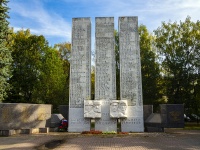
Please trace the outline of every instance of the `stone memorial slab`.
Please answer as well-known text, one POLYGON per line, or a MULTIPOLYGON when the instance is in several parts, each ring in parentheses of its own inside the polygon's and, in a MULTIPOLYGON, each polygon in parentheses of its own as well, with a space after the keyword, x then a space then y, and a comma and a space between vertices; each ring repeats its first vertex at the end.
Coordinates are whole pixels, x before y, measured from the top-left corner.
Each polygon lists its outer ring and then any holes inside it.
POLYGON ((163 132, 164 130, 162 120, 161 114, 157 113, 152 113, 145 121, 145 128, 147 132, 163 132))
POLYGON ((161 115, 162 119, 162 123, 163 123, 165 128, 183 128, 184 126, 184 105, 182 104, 160 104, 161 115))
POLYGON ((111 100, 110 103, 110 117, 113 118, 126 118, 127 116, 127 101, 125 100, 119 100, 121 101, 117 100, 111 100))
POLYGON ((32 104, 12 103, 0 103, 0 130, 4 130, 21 129, 40 128, 50 127, 51 112, 52 106, 53 105, 41 104, 32 104))
POLYGON ((62 119, 64 118, 62 114, 51 114, 51 123, 50 127, 52 128, 59 127, 62 119))
POLYGON ((153 113, 153 105, 143 105, 143 109, 144 121, 153 113))
POLYGON ((93 105, 94 115, 94 117, 97 118, 101 118, 101 101, 97 100, 94 100, 93 103, 94 107, 93 105))
POLYGON ((117 131, 117 122, 116 118, 110 118, 110 100, 102 99, 103 100, 99 100, 97 101, 101 101, 101 118, 99 119, 95 119, 95 130, 106 131, 117 131))
POLYGON ((140 51, 139 43, 138 24, 138 18, 136 17, 119 17, 119 38, 120 60, 120 90, 121 88, 120 94, 121 100, 127 100, 128 102, 128 111, 127 118, 121 120, 121 128, 122 132, 144 132, 143 109, 142 91, 141 72, 140 51))
POLYGON ((101 101, 91 100, 85 100, 84 103, 84 117, 87 118, 101 118, 101 101))
POLYGON ((91 22, 90 18, 73 18, 72 21, 72 47, 70 65, 70 90, 69 111, 69 124, 68 131, 71 132, 76 132, 89 131, 90 129, 90 119, 88 118, 84 118, 84 100, 90 100, 91 94, 91 85, 90 81, 91 65, 91 22))
POLYGON ((113 118, 119 118, 119 109, 118 111, 119 107, 119 100, 111 100, 110 103, 110 117, 113 118))
POLYGON ((96 17, 95 20, 95 34, 96 42, 95 40, 96 56, 95 54, 96 58, 95 64, 96 62, 95 79, 95 100, 100 100, 102 105, 101 110, 102 114, 100 119, 95 119, 95 130, 108 131, 117 131, 117 120, 115 119, 110 118, 110 100, 115 100, 116 98, 116 80, 115 59, 115 54, 114 47, 115 49, 114 40, 114 18, 112 17, 96 17))

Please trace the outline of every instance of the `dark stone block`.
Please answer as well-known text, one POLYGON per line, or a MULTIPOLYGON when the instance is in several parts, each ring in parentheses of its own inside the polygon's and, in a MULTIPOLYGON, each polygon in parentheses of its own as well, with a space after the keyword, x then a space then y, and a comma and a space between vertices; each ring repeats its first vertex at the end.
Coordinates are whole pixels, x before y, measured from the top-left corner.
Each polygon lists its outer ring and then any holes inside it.
POLYGON ((162 127, 146 127, 145 130, 147 132, 164 132, 164 128, 162 127))
POLYGON ((161 124, 162 122, 161 114, 155 113, 151 114, 146 120, 145 123, 157 123, 161 124))
POLYGON ((161 114, 155 113, 151 114, 146 120, 144 125, 145 127, 145 131, 150 132, 162 132, 164 131, 163 127, 161 114))
POLYGON ((0 136, 10 136, 15 134, 15 131, 13 130, 0 130, 0 136))
POLYGON ((67 105, 59 105, 58 109, 59 107, 59 113, 63 115, 64 118, 68 120, 69 112, 69 106, 67 105))
POLYGON ((21 129, 20 135, 21 134, 31 134, 31 129, 21 129))
POLYGON ((161 104, 160 107, 160 113, 162 114, 166 114, 167 112, 167 104, 161 104))
POLYGON ((60 124, 62 119, 64 118, 62 114, 52 114, 51 117, 51 123, 50 127, 53 128, 55 127, 59 127, 60 124))
POLYGON ((146 121, 146 120, 153 112, 153 105, 143 105, 143 110, 144 114, 143 112, 144 117, 144 121, 146 121))
POLYGON ((39 133, 49 133, 49 128, 39 128, 39 133))
POLYGON ((167 128, 183 128, 184 126, 184 105, 182 104, 161 104, 160 107, 161 107, 161 111, 162 123, 164 123, 164 127, 167 128))

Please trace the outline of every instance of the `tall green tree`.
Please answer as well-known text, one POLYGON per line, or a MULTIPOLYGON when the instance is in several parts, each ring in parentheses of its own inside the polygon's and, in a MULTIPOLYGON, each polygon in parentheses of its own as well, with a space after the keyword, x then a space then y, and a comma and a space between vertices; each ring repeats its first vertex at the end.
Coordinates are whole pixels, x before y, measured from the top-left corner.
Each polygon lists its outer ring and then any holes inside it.
POLYGON ((48 45, 44 37, 42 36, 31 35, 30 31, 28 30, 21 30, 16 33, 13 33, 12 39, 12 43, 10 46, 12 53, 13 60, 12 67, 12 72, 13 76, 11 77, 9 81, 12 86, 12 89, 9 94, 9 101, 12 102, 23 102, 32 103, 34 102, 33 97, 33 95, 34 89, 38 87, 36 87, 39 77, 41 73, 41 69, 42 64, 41 60, 43 55, 48 47, 48 45))
POLYGON ((8 1, 6 0, 1 0, 0 3, 0 102, 2 102, 7 96, 7 91, 10 87, 8 83, 8 79, 9 79, 11 75, 10 70, 10 66, 12 61, 11 52, 7 47, 8 41, 9 27, 8 29, 9 22, 6 20, 9 18, 8 14, 8 10, 9 8, 7 6, 8 1))
POLYGON ((58 108, 56 107, 60 104, 67 104, 64 102, 69 100, 65 98, 65 84, 66 86, 65 81, 66 81, 64 72, 63 67, 63 61, 64 60, 60 59, 60 55, 58 51, 52 48, 48 48, 45 52, 43 57, 42 58, 42 64, 40 70, 40 74, 38 79, 39 81, 36 86, 37 88, 34 89, 33 96, 34 101, 35 101, 38 103, 42 103, 53 104, 54 108, 58 108))
POLYGON ((200 100, 197 96, 199 92, 199 87, 200 57, 200 21, 192 22, 190 17, 187 17, 184 22, 180 21, 179 23, 175 22, 174 23, 168 22, 169 23, 162 22, 162 25, 154 31, 156 36, 156 44, 158 51, 161 56, 162 67, 166 85, 166 94, 169 100, 169 103, 184 103, 186 108, 189 110, 192 110, 198 106, 200 100))
POLYGON ((61 60, 62 58, 63 64, 63 68, 65 76, 65 85, 63 93, 66 93, 62 96, 64 96, 63 99, 64 104, 68 104, 69 100, 69 90, 70 74, 70 65, 71 49, 71 43, 67 42, 63 42, 65 43, 59 43, 54 45, 54 49, 55 47, 59 52, 61 60))
POLYGON ((148 31, 145 25, 140 25, 138 31, 139 31, 140 43, 141 64, 142 80, 143 96, 143 100, 144 104, 153 104, 155 105, 160 99, 162 94, 160 86, 161 82, 160 79, 161 81, 159 66, 158 62, 156 62, 156 58, 157 58, 154 46, 154 38, 148 31))
POLYGON ((12 34, 12 43, 10 44, 10 48, 12 51, 13 60, 12 67, 12 71, 13 75, 9 81, 13 88, 10 90, 8 99, 5 101, 10 102, 37 103, 53 104, 55 109, 59 104, 63 104, 66 98, 65 93, 66 93, 64 88, 66 83, 66 78, 65 71, 63 67, 64 62, 60 55, 60 52, 54 48, 48 46, 48 42, 46 40, 43 36, 32 35, 29 30, 21 30, 12 34))

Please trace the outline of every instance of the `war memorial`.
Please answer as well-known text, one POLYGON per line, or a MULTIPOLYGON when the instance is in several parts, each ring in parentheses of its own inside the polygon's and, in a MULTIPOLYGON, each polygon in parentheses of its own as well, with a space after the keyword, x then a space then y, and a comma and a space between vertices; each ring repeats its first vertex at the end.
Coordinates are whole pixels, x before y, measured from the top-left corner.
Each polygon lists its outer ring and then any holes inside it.
POLYGON ((120 63, 120 99, 118 100, 116 96, 116 71, 115 48, 114 25, 114 17, 95 17, 95 95, 94 99, 91 99, 91 18, 72 18, 72 47, 70 63, 70 85, 69 106, 65 105, 59 105, 59 114, 52 114, 52 105, 48 104, 35 104, 13 103, 0 103, 0 135, 4 135, 9 136, 15 134, 21 134, 26 133, 30 134, 35 133, 45 133, 58 131, 58 127, 64 116, 68 121, 68 132, 80 132, 93 130, 107 132, 145 132, 163 132, 165 128, 184 128, 184 104, 160 104, 160 113, 153 113, 153 105, 143 105, 142 90, 141 67, 138 25, 138 17, 119 17, 118 20, 119 45, 120 63))
POLYGON ((68 132, 76 132, 87 131, 91 129, 91 118, 95 120, 95 130, 106 131, 117 131, 117 120, 120 119, 122 132, 144 132, 143 110, 142 89, 141 74, 140 53, 138 27, 138 17, 119 17, 118 22, 119 33, 120 67, 120 85, 121 89, 120 94, 120 100, 116 100, 116 74, 114 27, 114 17, 95 17, 95 58, 96 56, 95 65, 95 100, 91 100, 90 72, 91 64, 90 60, 91 58, 91 22, 90 18, 73 18, 72 24, 72 49, 70 75, 70 85, 69 120, 69 125, 68 132))

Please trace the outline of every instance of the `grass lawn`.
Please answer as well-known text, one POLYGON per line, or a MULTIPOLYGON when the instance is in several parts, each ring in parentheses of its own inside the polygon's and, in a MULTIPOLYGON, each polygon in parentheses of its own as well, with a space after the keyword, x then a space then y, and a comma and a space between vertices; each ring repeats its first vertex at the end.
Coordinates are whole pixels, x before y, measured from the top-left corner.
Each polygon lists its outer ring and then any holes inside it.
POLYGON ((185 125, 184 129, 189 130, 200 130, 200 123, 192 122, 186 122, 185 125))

